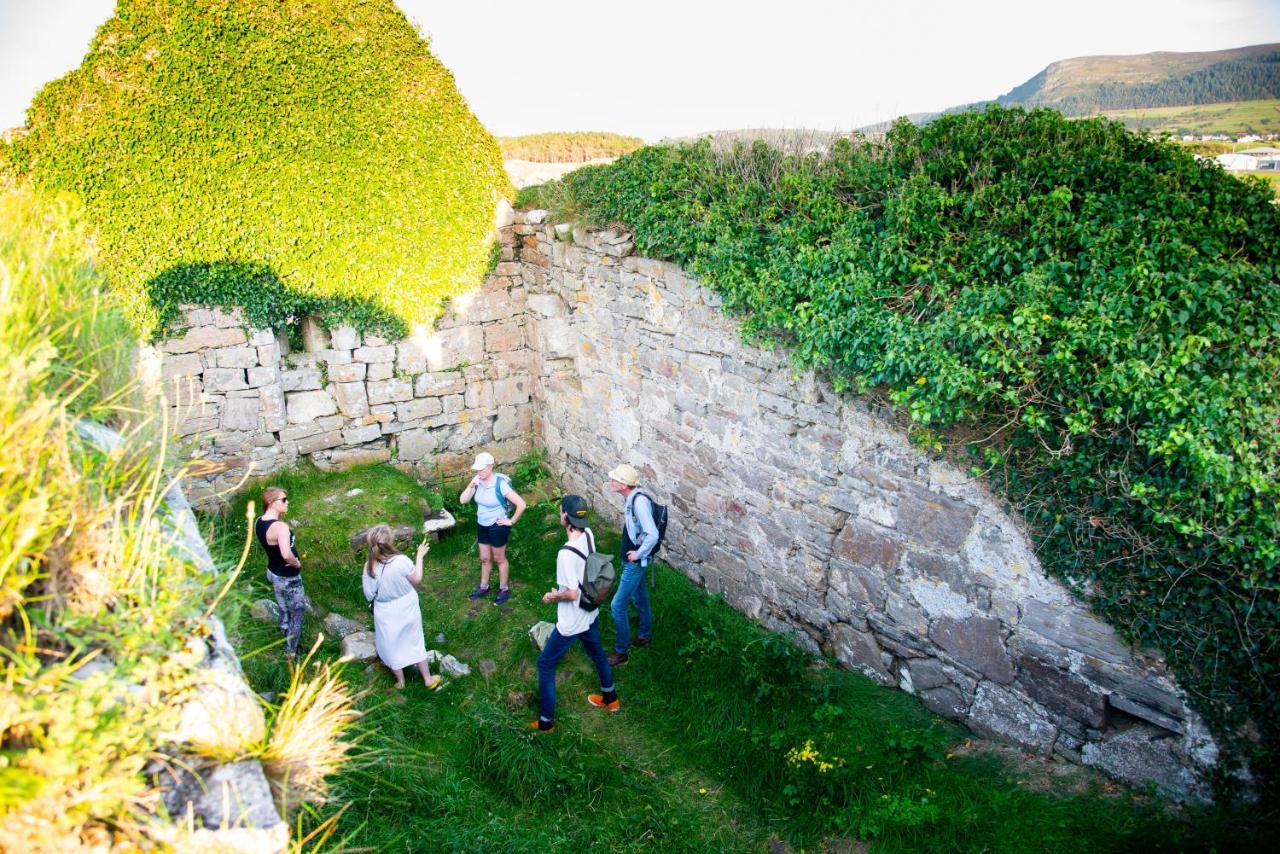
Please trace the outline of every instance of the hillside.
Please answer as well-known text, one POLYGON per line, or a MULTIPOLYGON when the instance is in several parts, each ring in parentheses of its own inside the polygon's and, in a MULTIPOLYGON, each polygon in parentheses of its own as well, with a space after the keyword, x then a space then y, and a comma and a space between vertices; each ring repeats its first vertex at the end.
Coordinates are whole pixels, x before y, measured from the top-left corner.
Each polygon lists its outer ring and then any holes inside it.
POLYGON ((1167 133, 1173 135, 1209 135, 1224 134, 1234 138, 1248 134, 1264 135, 1280 133, 1280 99, 1265 100, 1107 111, 1106 116, 1120 121, 1133 130, 1144 130, 1157 135, 1167 133))
POLYGON ((435 315, 442 300, 478 283, 489 265, 495 199, 507 186, 496 142, 469 110, 447 71, 391 0, 290 0, 268 4, 235 0, 195 4, 170 0, 119 0, 115 15, 100 28, 81 67, 42 89, 28 113, 29 127, 7 151, 12 167, 41 187, 81 194, 97 232, 102 266, 125 296, 129 317, 146 332, 164 324, 180 301, 243 305, 254 323, 278 327, 306 313, 393 331, 435 315))
POLYGON ((1280 44, 1266 44, 1219 51, 1186 53, 1164 52, 1130 55, 1076 57, 1052 63, 1039 73, 995 100, 1005 106, 1050 106, 1067 115, 1088 115, 1110 110, 1179 106, 1274 98, 1280 95, 1280 44))

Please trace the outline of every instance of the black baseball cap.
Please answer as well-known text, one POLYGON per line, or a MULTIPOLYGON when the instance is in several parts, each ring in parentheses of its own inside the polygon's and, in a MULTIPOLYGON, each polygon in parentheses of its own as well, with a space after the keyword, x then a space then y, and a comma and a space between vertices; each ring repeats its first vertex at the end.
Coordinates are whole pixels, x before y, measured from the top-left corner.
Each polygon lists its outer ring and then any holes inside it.
POLYGON ((589 506, 585 499, 575 493, 564 496, 560 504, 560 508, 572 526, 580 529, 587 527, 589 506))

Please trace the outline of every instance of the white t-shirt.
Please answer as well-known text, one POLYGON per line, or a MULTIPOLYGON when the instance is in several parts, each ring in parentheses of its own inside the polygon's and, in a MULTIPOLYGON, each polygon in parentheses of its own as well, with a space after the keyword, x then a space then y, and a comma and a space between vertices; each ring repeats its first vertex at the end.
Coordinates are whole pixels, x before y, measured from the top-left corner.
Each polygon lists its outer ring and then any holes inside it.
MULTIPOLYGON (((557 620, 556 627, 562 636, 569 636, 579 634, 589 629, 598 616, 599 610, 587 611, 580 608, 576 600, 557 602, 557 620)), ((559 590, 579 590, 584 577, 585 561, 581 557, 562 547, 557 556, 556 575, 556 583, 559 590)), ((566 543, 585 555, 589 555, 594 549, 594 536, 589 528, 585 528, 582 535, 566 543)))
POLYGON ((388 602, 415 591, 408 577, 415 569, 415 564, 406 555, 400 554, 392 557, 386 563, 374 567, 374 574, 372 578, 362 569, 361 576, 363 590, 366 600, 371 601, 375 598, 380 602, 388 602))

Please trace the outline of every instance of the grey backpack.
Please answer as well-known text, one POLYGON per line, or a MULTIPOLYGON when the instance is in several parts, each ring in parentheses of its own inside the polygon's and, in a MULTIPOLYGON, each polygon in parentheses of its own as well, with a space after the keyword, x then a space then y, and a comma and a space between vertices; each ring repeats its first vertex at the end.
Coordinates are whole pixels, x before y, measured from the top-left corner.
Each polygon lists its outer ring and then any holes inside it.
POLYGON ((616 572, 613 561, 613 556, 594 550, 594 542, 593 537, 589 542, 590 551, 586 554, 573 546, 567 544, 562 547, 583 559, 585 564, 583 581, 579 587, 578 606, 586 611, 596 611, 607 597, 616 577, 616 572))

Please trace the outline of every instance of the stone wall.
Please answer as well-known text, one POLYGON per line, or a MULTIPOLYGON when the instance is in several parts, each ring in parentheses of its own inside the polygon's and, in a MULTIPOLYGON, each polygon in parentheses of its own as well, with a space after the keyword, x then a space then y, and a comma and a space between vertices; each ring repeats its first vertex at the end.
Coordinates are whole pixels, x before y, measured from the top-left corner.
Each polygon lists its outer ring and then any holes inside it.
POLYGON ((567 488, 582 492, 599 511, 618 519, 621 500, 607 489, 605 472, 622 460, 637 465, 646 487, 673 512, 664 558, 743 612, 887 686, 917 694, 926 706, 982 734, 1093 766, 1139 785, 1152 781, 1175 798, 1206 799, 1205 772, 1216 764, 1217 746, 1156 652, 1129 648, 1074 595, 1043 572, 1021 525, 961 470, 916 448, 895 416, 853 396, 836 394, 811 372, 797 372, 785 353, 744 346, 716 296, 673 265, 633 256, 629 234, 607 231, 589 233, 545 222, 545 212, 533 211, 518 219, 519 259, 527 295, 529 341, 538 355, 534 426, 567 488))
POLYGON ((286 338, 248 325, 239 311, 185 305, 180 332, 143 353, 146 376, 162 397, 171 433, 201 466, 185 483, 193 503, 206 503, 237 488, 246 476, 268 474, 305 456, 322 467, 395 460, 402 464, 460 469, 477 447, 491 451, 501 463, 512 461, 530 449, 532 365, 535 359, 525 340, 525 296, 515 262, 512 228, 503 229, 505 259, 479 290, 455 299, 434 330, 420 329, 401 341, 391 341, 344 327, 327 330, 309 317, 301 325, 302 348, 292 353, 286 338))

